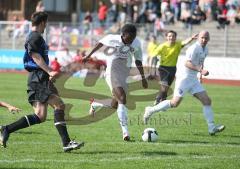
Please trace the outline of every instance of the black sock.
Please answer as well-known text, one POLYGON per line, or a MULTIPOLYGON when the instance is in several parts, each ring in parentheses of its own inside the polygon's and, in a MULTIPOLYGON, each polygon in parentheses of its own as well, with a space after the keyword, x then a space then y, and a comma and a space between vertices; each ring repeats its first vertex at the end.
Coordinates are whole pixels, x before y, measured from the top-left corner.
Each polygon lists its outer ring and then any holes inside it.
POLYGON ((161 101, 166 100, 167 96, 167 92, 160 92, 158 96, 157 95, 156 100, 160 102, 161 101))
POLYGON ((66 123, 64 117, 64 111, 62 110, 55 110, 54 113, 54 122, 59 134, 60 135, 62 140, 63 146, 66 146, 70 141, 70 140, 67 130, 66 123))
POLYGON ((22 129, 28 127, 32 125, 41 123, 40 119, 39 118, 36 114, 31 114, 33 115, 27 115, 21 118, 15 122, 6 126, 8 132, 11 133, 16 131, 20 129, 22 129))

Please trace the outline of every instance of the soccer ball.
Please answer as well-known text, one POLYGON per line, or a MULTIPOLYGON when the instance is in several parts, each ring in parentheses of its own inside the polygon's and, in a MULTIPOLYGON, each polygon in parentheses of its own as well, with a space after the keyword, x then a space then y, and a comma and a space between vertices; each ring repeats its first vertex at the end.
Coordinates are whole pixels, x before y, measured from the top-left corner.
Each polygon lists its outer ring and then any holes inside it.
POLYGON ((145 142, 154 142, 158 140, 158 135, 157 131, 153 128, 146 128, 143 133, 142 136, 142 140, 145 142))

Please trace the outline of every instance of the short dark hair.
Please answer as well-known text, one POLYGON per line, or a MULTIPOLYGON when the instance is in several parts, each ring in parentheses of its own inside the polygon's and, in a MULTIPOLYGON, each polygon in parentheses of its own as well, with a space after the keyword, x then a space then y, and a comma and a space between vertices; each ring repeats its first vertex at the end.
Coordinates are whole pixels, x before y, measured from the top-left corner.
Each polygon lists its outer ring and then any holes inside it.
POLYGON ((177 37, 177 33, 175 31, 171 30, 170 30, 166 32, 165 35, 166 37, 169 33, 173 33, 175 36, 176 37, 177 37))
POLYGON ((121 29, 122 33, 126 33, 135 34, 137 33, 137 29, 136 28, 133 24, 126 24, 122 27, 122 31, 121 29))
POLYGON ((37 26, 42 22, 47 22, 48 18, 48 14, 45 12, 36 12, 34 13, 33 13, 31 17, 31 21, 33 26, 37 26))

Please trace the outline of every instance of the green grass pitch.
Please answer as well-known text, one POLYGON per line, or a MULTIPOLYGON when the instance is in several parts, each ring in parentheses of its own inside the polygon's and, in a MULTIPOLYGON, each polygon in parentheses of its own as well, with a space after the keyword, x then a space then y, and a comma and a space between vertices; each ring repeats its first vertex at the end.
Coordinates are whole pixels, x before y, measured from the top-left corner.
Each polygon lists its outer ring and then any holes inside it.
MULTIPOLYGON (((144 126, 141 121, 143 113, 144 107, 152 103, 154 101, 136 102, 136 109, 129 110, 129 127, 130 133, 134 141, 132 142, 123 142, 121 132, 116 113, 96 122, 85 125, 69 125, 68 128, 71 138, 85 141, 85 145, 82 149, 68 153, 63 153, 59 137, 53 123, 53 111, 49 107, 48 117, 45 123, 21 130, 11 134, 7 149, 0 148, 0 169, 42 169, 49 168, 66 169, 79 168, 83 169, 92 168, 96 169, 101 168, 121 169, 126 168, 147 169, 157 168, 190 169, 203 168, 234 169, 240 167, 240 111, 239 107, 240 99, 240 88, 238 87, 215 85, 204 85, 212 99, 215 116, 215 122, 226 125, 226 130, 215 136, 209 136, 207 130, 207 126, 203 117, 201 104, 196 99, 189 95, 185 97, 182 103, 178 108, 157 114, 153 118, 151 125, 144 126), (153 127, 159 132, 159 140, 155 143, 147 143, 141 141, 141 135, 143 130, 148 127, 153 127)), ((16 120, 25 115, 34 112, 27 101, 26 84, 27 75, 23 74, 14 74, 2 73, 0 76, 0 99, 23 109, 19 114, 9 114, 6 109, 0 107, 0 124, 7 124, 16 120)), ((66 88, 78 91, 82 91, 110 96, 109 90, 104 80, 100 79, 94 87, 85 87, 81 78, 70 78, 65 85, 66 88)), ((66 103, 74 105, 69 114, 74 118, 80 118, 88 115, 89 101, 80 99, 63 98, 66 103)), ((136 94, 147 94, 157 91, 149 90, 139 90, 136 94)), ((89 97, 85 94, 85 98, 89 97)))

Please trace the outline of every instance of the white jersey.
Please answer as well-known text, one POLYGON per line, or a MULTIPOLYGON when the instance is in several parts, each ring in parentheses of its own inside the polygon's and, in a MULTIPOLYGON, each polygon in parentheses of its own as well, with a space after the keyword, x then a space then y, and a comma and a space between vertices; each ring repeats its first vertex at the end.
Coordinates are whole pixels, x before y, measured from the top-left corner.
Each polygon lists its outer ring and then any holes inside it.
MULTIPOLYGON (((196 42, 193 44, 187 49, 186 54, 186 60, 189 61, 187 60, 191 61, 192 64, 196 66, 202 66, 206 57, 208 54, 208 48, 206 47, 203 48, 200 44, 199 42, 196 42)), ((191 69, 190 69, 184 65, 184 69, 181 75, 179 76, 184 77, 198 78, 197 77, 197 73, 199 72, 191 69)))
POLYGON ((112 61, 119 58, 122 59, 126 59, 127 63, 126 67, 131 67, 132 61, 132 56, 133 56, 135 60, 139 60, 142 61, 142 55, 141 44, 139 40, 140 39, 135 38, 131 45, 127 45, 122 42, 121 35, 117 35, 109 34, 101 39, 99 42, 103 44, 105 47, 103 52, 106 57, 107 63, 107 68, 106 73, 110 71, 108 70, 111 69, 112 65, 112 61))
POLYGON ((107 82, 112 92, 112 89, 118 87, 122 87, 127 93, 127 84, 126 80, 129 75, 130 68, 132 63, 132 58, 133 56, 135 60, 139 60, 142 61, 142 54, 141 45, 140 41, 136 38, 134 40, 131 45, 127 45, 122 42, 121 35, 111 35, 111 34, 106 36, 99 41, 101 43, 106 47, 104 49, 103 47, 103 52, 106 58, 107 63, 106 74, 105 72, 107 82))

